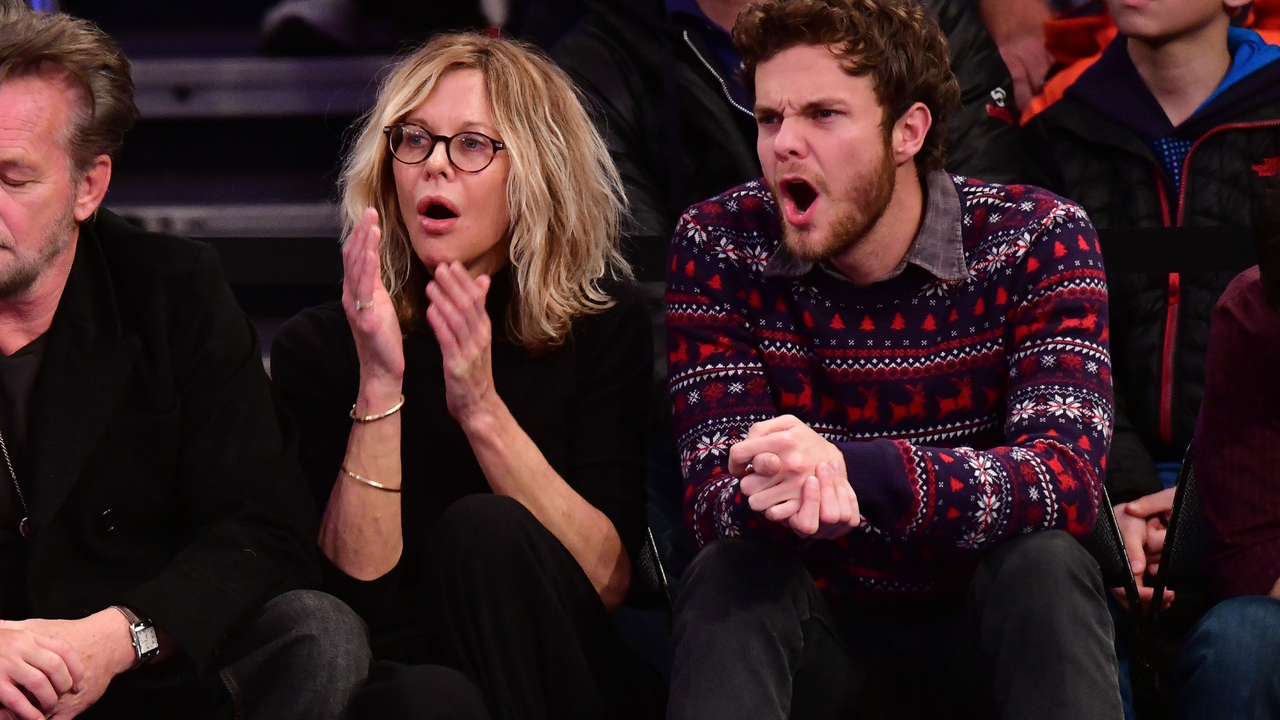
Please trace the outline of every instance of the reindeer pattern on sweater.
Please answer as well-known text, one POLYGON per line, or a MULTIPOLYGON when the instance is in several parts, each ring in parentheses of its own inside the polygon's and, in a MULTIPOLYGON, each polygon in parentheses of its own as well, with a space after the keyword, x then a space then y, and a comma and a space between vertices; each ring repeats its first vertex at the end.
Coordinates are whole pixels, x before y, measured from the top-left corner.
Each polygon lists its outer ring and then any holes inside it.
POLYGON ((686 521, 700 546, 720 537, 755 537, 796 546, 819 586, 835 596, 870 599, 951 596, 965 588, 982 554, 1015 534, 1055 528, 1083 537, 1095 522, 1113 420, 1105 276, 1095 231, 1081 208, 1038 187, 991 185, 950 175, 959 195, 968 279, 948 283, 910 264, 898 277, 861 288, 818 266, 801 277, 766 277, 764 270, 782 242, 776 201, 757 180, 688 209, 675 232, 668 268, 667 313, 670 388, 686 488, 686 521), (801 542, 794 534, 751 510, 727 468, 728 451, 755 423, 784 414, 793 414, 840 448, 865 521, 857 530, 836 541, 801 542))

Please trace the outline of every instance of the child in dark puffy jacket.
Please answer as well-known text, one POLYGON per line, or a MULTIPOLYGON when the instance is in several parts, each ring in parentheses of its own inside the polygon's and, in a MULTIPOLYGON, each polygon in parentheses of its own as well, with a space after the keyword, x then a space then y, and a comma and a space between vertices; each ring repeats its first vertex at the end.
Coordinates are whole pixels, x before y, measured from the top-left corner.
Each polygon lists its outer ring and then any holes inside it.
MULTIPOLYGON (((1118 34, 1082 73, 1079 65, 1066 71, 1076 78, 1053 104, 1033 103, 1033 117, 1023 126, 1024 140, 1039 183, 1083 205, 1098 229, 1185 226, 1250 226, 1256 223, 1267 182, 1280 171, 1280 47, 1267 42, 1276 35, 1243 28, 1253 9, 1247 0, 1106 0, 1118 34)), ((1174 479, 1193 432, 1204 388, 1205 355, 1212 309, 1234 274, 1201 270, 1193 273, 1122 274, 1111 278, 1111 338, 1117 406, 1115 432, 1108 461, 1107 485, 1135 575, 1141 584, 1156 572, 1164 538, 1164 520, 1172 506, 1174 479)))

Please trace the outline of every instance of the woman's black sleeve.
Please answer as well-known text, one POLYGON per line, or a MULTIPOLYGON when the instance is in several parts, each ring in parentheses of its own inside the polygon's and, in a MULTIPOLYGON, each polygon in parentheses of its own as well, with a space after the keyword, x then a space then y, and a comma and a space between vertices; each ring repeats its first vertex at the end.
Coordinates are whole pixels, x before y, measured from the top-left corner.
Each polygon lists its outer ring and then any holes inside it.
POLYGON ((629 284, 610 289, 617 304, 605 312, 581 319, 573 334, 578 377, 577 390, 571 410, 569 457, 565 480, 591 505, 609 517, 634 565, 647 528, 646 503, 647 440, 653 352, 648 317, 637 289, 629 284))

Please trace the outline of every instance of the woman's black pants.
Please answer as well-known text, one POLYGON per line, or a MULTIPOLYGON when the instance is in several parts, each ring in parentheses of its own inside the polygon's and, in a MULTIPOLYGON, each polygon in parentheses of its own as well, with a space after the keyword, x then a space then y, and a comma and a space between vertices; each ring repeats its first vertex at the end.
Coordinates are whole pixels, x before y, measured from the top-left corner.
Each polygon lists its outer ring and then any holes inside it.
POLYGON ((473 495, 458 501, 445 512, 435 529, 426 555, 423 584, 434 589, 422 597, 432 664, 378 662, 372 670, 368 683, 348 709, 351 720, 398 718, 493 718, 500 720, 651 719, 661 717, 661 690, 657 676, 625 647, 595 589, 571 553, 518 500, 494 495, 473 495))

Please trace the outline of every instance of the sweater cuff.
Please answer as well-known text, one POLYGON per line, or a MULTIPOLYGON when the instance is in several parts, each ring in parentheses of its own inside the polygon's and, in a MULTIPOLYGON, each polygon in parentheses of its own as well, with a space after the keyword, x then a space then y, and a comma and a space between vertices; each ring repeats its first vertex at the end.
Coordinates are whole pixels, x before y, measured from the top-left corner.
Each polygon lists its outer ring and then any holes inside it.
POLYGON ((874 527, 887 530, 897 527, 913 508, 915 497, 904 470, 899 449, 894 441, 885 439, 835 444, 844 454, 848 480, 857 497, 860 513, 874 527))
MULTIPOLYGON (((748 497, 740 490, 740 479, 728 475, 720 480, 725 484, 721 487, 719 498, 715 505, 717 516, 728 520, 730 526, 729 534, 745 535, 750 534, 751 529, 767 522, 763 515, 753 510, 750 506, 748 497)), ((724 533, 723 529, 717 533, 724 533)))

